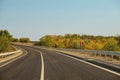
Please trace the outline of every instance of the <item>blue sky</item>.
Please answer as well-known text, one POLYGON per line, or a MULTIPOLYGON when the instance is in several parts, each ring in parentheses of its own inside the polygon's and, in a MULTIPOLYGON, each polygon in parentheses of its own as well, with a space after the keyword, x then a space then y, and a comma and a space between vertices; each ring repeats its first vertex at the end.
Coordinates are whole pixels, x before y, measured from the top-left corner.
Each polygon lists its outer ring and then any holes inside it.
POLYGON ((120 34, 120 0, 0 0, 0 29, 6 29, 10 31, 10 32, 13 36, 18 38, 23 37, 30 37, 32 41, 33 40, 37 40, 41 37, 47 34, 59 34, 63 35, 67 33, 87 34, 92 35, 105 35, 103 36, 115 35, 120 34))

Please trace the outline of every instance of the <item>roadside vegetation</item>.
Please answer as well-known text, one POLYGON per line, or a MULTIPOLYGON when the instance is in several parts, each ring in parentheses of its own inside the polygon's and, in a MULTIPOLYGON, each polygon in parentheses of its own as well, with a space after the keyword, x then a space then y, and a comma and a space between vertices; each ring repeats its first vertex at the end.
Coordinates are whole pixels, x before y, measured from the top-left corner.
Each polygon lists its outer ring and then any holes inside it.
POLYGON ((17 42, 26 43, 30 42, 30 39, 26 37, 20 38, 21 39, 15 38, 13 38, 11 34, 6 30, 0 30, 0 53, 5 52, 13 51, 15 49, 11 46, 12 44, 12 42, 17 42))
MULTIPOLYGON (((46 35, 41 38, 40 37, 39 43, 38 41, 35 45, 50 47, 59 48, 72 48, 77 49, 92 50, 101 50, 116 51, 120 51, 120 35, 114 36, 107 36, 109 37, 101 36, 86 35, 72 34, 65 34, 64 36, 62 35, 46 35)), ((6 30, 0 30, 0 53, 2 52, 6 52, 14 49, 11 46, 12 42, 30 43, 28 42, 30 42, 30 38, 26 37, 20 38, 21 39, 15 38, 13 38, 11 34, 6 30)))
POLYGON ((17 38, 12 38, 12 42, 18 42, 25 43, 29 43, 30 42, 30 38, 26 37, 23 37, 19 39, 17 38))
POLYGON ((107 36, 109 37, 101 36, 86 35, 72 34, 67 34, 63 36, 61 35, 48 35, 44 36, 41 38, 40 39, 38 43, 35 44, 37 45, 50 47, 59 48, 73 48, 78 49, 93 50, 101 50, 116 51, 120 51, 120 35, 114 36, 107 36))
POLYGON ((6 30, 0 30, 0 54, 2 52, 6 52, 12 50, 11 44, 12 40, 12 35, 6 30))
POLYGON ((28 38, 21 38, 20 37, 19 42, 26 43, 30 42, 30 39, 28 38))

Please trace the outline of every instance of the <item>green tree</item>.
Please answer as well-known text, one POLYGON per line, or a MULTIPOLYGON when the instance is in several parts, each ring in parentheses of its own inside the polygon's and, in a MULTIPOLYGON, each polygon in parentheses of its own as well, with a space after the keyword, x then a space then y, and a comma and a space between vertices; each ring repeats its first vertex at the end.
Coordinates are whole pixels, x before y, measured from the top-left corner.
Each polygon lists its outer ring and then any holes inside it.
POLYGON ((55 46, 53 43, 52 37, 49 35, 47 35, 43 37, 40 39, 40 45, 43 46, 51 47, 55 46))
POLYGON ((20 38, 19 41, 23 43, 27 43, 30 42, 30 39, 26 37, 22 38, 20 38))
POLYGON ((10 35, 10 33, 6 30, 0 30, 0 37, 5 36, 11 41, 12 39, 12 35, 10 35))
POLYGON ((10 33, 6 30, 0 30, 0 52, 3 52, 8 51, 11 46, 11 43, 12 35, 10 35, 10 33))
POLYGON ((118 35, 117 34, 116 39, 118 42, 119 47, 120 45, 120 35, 118 35))
POLYGON ((6 36, 2 36, 1 38, 0 36, 0 52, 4 52, 8 50, 10 48, 11 42, 6 36))
POLYGON ((18 42, 19 41, 18 38, 12 38, 12 42, 18 42))

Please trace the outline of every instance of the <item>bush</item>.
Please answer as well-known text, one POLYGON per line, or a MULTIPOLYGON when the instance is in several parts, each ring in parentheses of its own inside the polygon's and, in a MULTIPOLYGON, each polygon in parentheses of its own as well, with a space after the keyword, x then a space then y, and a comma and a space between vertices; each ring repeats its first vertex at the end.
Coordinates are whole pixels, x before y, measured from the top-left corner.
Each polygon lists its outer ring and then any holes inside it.
POLYGON ((0 30, 0 37, 4 36, 9 39, 10 42, 12 39, 12 35, 10 35, 10 33, 6 30, 0 30))
POLYGON ((6 30, 0 30, 0 52, 10 51, 9 50, 10 46, 11 48, 11 43, 12 35, 10 35, 10 33, 6 30))
POLYGON ((29 38, 20 38, 19 41, 23 43, 27 43, 31 41, 30 40, 29 38))
POLYGON ((17 42, 20 41, 16 38, 12 38, 12 42, 17 42))
POLYGON ((11 41, 5 36, 1 36, 0 39, 0 52, 4 52, 9 50, 7 49, 9 49, 11 45, 11 41))

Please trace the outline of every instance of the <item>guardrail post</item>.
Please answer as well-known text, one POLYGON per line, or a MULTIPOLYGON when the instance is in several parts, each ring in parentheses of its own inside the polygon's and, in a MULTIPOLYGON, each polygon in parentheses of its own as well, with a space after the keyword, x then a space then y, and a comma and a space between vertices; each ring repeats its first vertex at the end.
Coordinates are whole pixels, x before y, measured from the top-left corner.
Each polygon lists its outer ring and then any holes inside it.
POLYGON ((97 55, 95 53, 91 53, 93 57, 97 55))
POLYGON ((74 51, 78 52, 87 53, 88 52, 87 56, 88 55, 89 55, 93 57, 94 57, 98 56, 103 57, 107 59, 107 58, 110 59, 108 58, 112 59, 115 59, 120 60, 120 54, 119 56, 120 52, 117 53, 112 51, 102 51, 98 50, 100 51, 96 50, 90 50, 92 51, 88 50, 84 50, 72 49, 62 49, 60 50, 69 51, 74 51))
POLYGON ((100 58, 102 56, 101 52, 100 54, 100 58))
POLYGON ((107 58, 107 54, 105 54, 105 58, 107 58))
POLYGON ((114 59, 114 57, 115 56, 111 55, 111 58, 114 59))

